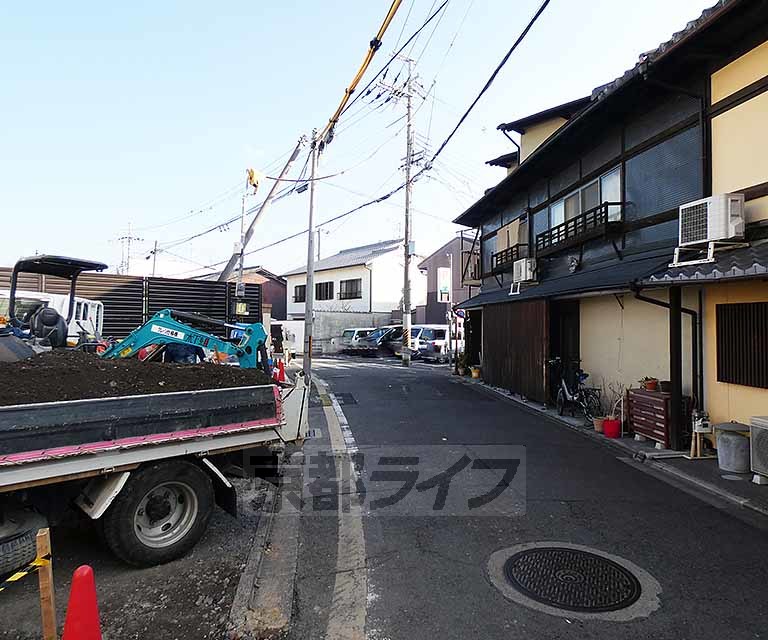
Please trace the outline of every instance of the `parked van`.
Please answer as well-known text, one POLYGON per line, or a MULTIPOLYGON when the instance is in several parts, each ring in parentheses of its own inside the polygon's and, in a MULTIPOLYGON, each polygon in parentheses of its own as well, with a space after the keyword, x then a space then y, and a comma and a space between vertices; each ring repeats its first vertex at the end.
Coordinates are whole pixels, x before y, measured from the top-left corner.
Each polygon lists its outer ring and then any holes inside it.
MULTIPOLYGON (((104 305, 100 302, 76 296, 73 314, 68 326, 68 343, 73 345, 78 341, 79 335, 83 330, 92 335, 101 335, 103 328, 104 305)), ((16 291, 15 316, 25 322, 39 307, 49 307, 54 309, 66 320, 69 310, 70 295, 18 290, 16 291)), ((4 326, 8 321, 10 291, 4 288, 0 293, 0 326, 4 326)))

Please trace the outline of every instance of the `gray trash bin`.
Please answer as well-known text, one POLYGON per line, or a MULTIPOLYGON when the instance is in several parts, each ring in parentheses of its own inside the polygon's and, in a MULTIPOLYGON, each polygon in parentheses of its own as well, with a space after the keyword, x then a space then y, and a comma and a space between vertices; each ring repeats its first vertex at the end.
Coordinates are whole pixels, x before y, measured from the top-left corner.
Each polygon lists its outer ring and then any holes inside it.
POLYGON ((719 468, 723 471, 735 473, 749 473, 750 469, 750 442, 747 436, 734 430, 725 431, 717 430, 717 446, 718 462, 719 468))

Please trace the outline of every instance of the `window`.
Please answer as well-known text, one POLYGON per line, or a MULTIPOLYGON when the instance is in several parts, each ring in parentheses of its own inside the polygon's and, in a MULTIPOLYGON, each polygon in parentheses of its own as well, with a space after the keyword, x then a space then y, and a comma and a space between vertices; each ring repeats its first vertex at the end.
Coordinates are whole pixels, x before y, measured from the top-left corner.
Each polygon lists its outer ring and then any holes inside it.
POLYGON ((717 304, 716 310, 717 381, 768 389, 768 302, 751 303, 717 304))
POLYGON ((306 302, 306 285, 296 285, 294 288, 294 295, 293 302, 306 302))
POLYGON ((561 200, 554 204, 550 208, 550 227, 554 227, 561 224, 565 221, 565 209, 564 200, 561 200))
POLYGON ((74 318, 77 319, 82 319, 82 302, 76 302, 74 314, 74 318))
POLYGON ((339 299, 357 299, 362 298, 362 278, 346 280, 340 280, 340 286, 339 299))
MULTIPOLYGON (((600 182, 601 202, 621 202, 621 177, 620 168, 617 168, 606 174, 601 177, 600 182)), ((608 221, 619 221, 621 217, 621 207, 617 205, 609 207, 608 214, 608 221)))
MULTIPOLYGON (((617 166, 615 169, 577 190, 550 206, 550 229, 597 207, 602 203, 609 202, 621 202, 621 170, 617 166)), ((621 221, 621 205, 613 205, 608 208, 608 221, 621 221)), ((541 231, 535 228, 535 234, 538 235, 541 231)))
POLYGON ((317 300, 332 300, 334 297, 334 284, 332 280, 328 282, 322 282, 316 283, 315 288, 315 296, 317 300))
POLYGON ((581 213, 580 206, 580 196, 579 192, 575 192, 564 199, 565 217, 566 220, 570 220, 576 217, 581 213))
POLYGON ((434 330, 434 339, 437 340, 444 340, 446 336, 446 331, 442 329, 436 329, 438 330, 434 330))
POLYGON ((495 234, 481 241, 482 265, 482 274, 490 274, 492 271, 492 256, 495 251, 496 253, 497 242, 497 238, 495 234))
POLYGON ((597 180, 587 185, 581 189, 581 210, 585 212, 596 207, 600 204, 600 186, 597 180))
POLYGON ((85 303, 83 303, 82 310, 82 314, 80 317, 81 320, 87 320, 89 315, 89 305, 85 303))
POLYGON ((344 330, 341 337, 344 338, 349 338, 349 339, 353 338, 355 334, 355 330, 353 329, 347 329, 349 330, 344 330))

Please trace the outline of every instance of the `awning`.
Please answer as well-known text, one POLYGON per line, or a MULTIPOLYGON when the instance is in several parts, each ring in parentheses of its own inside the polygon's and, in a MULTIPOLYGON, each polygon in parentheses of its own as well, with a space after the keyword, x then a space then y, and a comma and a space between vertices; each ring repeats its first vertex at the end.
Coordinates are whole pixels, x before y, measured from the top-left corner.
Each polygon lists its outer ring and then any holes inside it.
POLYGON ((506 284, 501 288, 483 292, 461 303, 458 308, 466 309, 501 303, 595 292, 628 289, 631 285, 639 283, 668 264, 672 260, 668 250, 661 252, 655 252, 652 256, 644 255, 634 259, 628 255, 623 261, 611 261, 600 267, 546 280, 540 284, 523 287, 518 295, 510 295, 510 285, 506 284))
POLYGON ((714 262, 680 267, 670 267, 654 273, 644 280, 642 284, 651 285, 691 284, 715 280, 719 281, 750 278, 768 278, 768 239, 752 243, 749 247, 738 248, 716 252, 714 262))

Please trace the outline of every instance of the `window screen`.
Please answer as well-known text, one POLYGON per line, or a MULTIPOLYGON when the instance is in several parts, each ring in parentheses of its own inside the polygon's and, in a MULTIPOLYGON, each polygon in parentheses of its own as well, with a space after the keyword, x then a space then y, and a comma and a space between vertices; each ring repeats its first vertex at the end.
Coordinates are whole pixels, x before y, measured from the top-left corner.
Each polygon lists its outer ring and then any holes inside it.
POLYGON ((768 302, 721 304, 716 305, 717 381, 768 389, 768 302))

